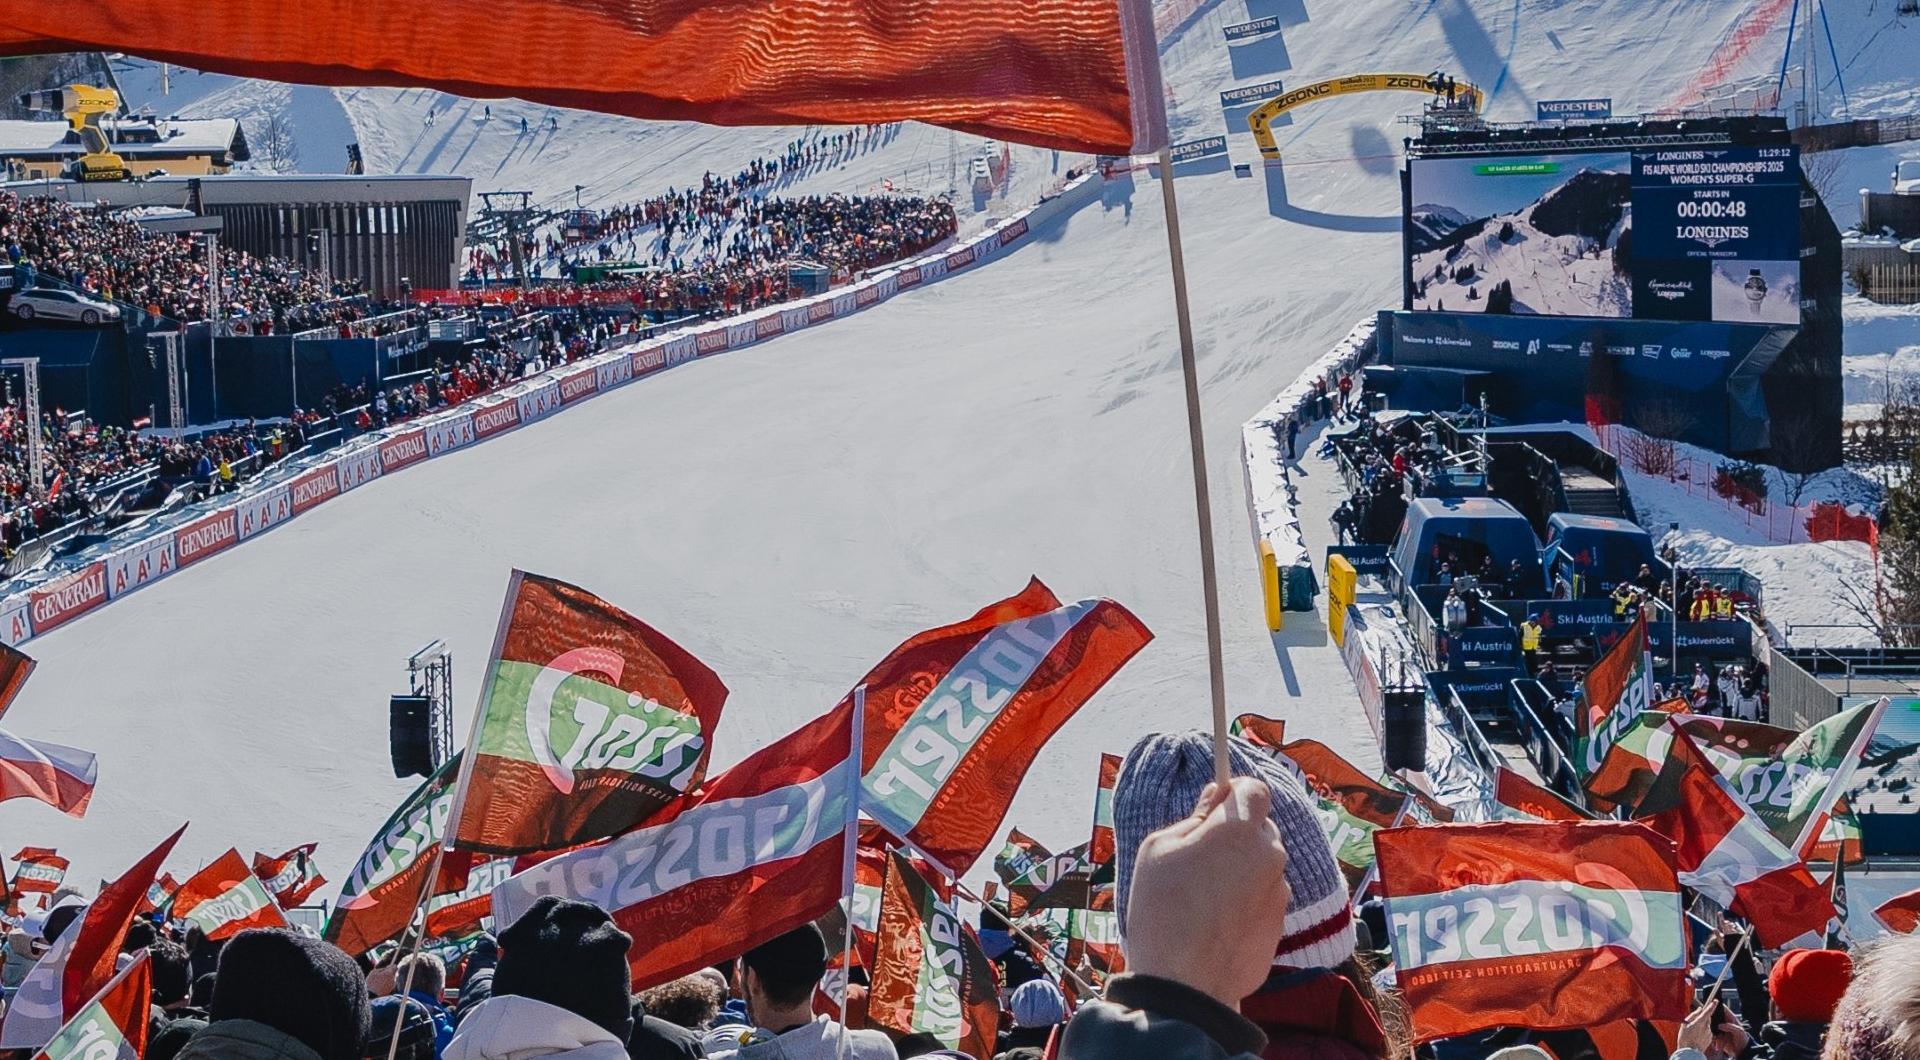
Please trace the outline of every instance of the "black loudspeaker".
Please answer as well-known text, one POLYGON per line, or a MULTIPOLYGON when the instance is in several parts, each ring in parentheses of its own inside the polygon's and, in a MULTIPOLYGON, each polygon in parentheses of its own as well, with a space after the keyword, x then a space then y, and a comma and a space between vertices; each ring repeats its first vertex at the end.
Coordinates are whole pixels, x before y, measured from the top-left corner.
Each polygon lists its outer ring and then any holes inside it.
POLYGON ((396 777, 431 776, 434 771, 430 730, 431 701, 427 696, 395 695, 390 698, 390 750, 392 766, 396 777))
POLYGON ((1385 691, 1382 717, 1384 762, 1387 770, 1394 773, 1404 769, 1419 772, 1425 769, 1427 733, 1424 690, 1385 691))

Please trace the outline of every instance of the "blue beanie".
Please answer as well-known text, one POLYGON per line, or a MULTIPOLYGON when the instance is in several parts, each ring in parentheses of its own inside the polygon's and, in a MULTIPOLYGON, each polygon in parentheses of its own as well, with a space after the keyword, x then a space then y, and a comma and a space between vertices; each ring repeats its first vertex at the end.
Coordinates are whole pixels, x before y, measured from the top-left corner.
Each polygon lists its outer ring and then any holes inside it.
POLYGON ((1027 1028, 1047 1027, 1066 1022, 1065 998, 1057 986, 1045 979, 1036 979, 1022 984, 1014 991, 1010 1000, 1010 1007, 1016 1027, 1027 1028))

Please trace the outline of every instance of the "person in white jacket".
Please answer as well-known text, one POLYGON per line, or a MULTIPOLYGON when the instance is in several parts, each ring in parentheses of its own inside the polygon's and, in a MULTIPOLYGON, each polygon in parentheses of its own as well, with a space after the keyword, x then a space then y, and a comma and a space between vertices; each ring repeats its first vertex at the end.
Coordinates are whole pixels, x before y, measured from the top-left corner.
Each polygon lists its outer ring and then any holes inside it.
POLYGON ((893 1043, 885 1034, 870 1030, 848 1030, 825 1015, 816 1017, 812 1011, 813 994, 827 968, 826 941, 815 925, 809 923, 748 951, 738 961, 738 978, 754 1028, 716 1028, 705 1040, 707 1060, 898 1060, 893 1043), (842 1053, 840 1036, 847 1038, 842 1053))
POLYGON ((606 912, 593 905, 546 895, 498 937, 500 955, 493 975, 492 996, 468 1011, 445 1050, 443 1060, 529 1060, 560 1056, 569 1060, 627 1060, 626 1044, 632 1028, 631 979, 627 957, 632 938, 615 926, 606 912))

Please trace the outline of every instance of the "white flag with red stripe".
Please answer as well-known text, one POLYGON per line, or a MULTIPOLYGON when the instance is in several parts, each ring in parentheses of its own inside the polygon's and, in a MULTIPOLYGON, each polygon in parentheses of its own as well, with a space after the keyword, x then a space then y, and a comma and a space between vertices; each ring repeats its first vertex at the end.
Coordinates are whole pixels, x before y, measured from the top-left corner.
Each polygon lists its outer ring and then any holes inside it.
POLYGON ((92 752, 51 743, 22 738, 0 729, 0 801, 25 797, 45 802, 75 817, 84 817, 95 786, 97 760, 92 752))

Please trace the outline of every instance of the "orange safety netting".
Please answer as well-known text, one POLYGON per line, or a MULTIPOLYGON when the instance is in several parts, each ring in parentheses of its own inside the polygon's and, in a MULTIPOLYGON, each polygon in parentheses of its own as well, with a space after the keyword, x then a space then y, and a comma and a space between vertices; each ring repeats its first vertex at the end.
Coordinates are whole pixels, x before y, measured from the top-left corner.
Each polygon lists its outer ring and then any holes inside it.
POLYGON ((478 98, 505 97, 651 119, 683 119, 722 125, 859 124, 914 120, 1045 147, 1110 154, 1156 151, 1165 141, 1165 119, 1150 0, 193 0, 7 0, 0 8, 0 56, 94 50, 123 52, 205 70, 298 83, 349 86, 424 86, 478 98))
POLYGON ((1810 540, 1816 542, 1842 540, 1868 543, 1877 553, 1878 535, 1876 522, 1871 515, 1849 513, 1844 506, 1836 503, 1824 502, 1813 505, 1805 526, 1810 540))

